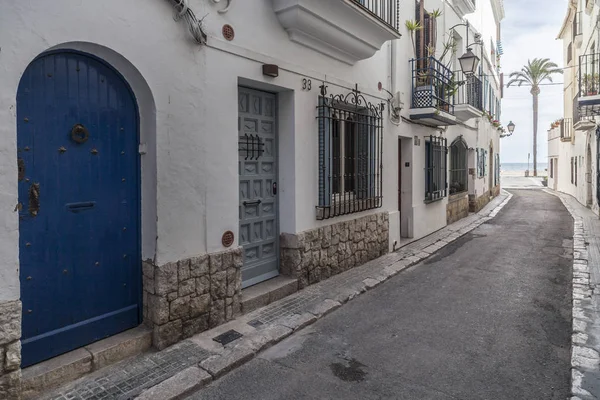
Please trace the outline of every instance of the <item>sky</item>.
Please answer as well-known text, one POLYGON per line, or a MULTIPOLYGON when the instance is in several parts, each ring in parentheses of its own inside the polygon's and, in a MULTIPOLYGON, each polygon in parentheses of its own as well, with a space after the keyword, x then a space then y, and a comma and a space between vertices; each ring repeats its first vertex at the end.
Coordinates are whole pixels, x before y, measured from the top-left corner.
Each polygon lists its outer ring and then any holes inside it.
MULTIPOLYGON (((549 58, 563 68, 562 42, 556 39, 567 11, 568 0, 504 0, 506 18, 502 22, 502 39, 504 54, 501 61, 502 69, 507 84, 510 72, 519 70, 527 63, 528 59, 539 58, 549 58)), ((511 87, 504 89, 501 123, 505 126, 512 120, 516 126, 514 134, 510 137, 501 139, 501 162, 507 163, 518 162, 526 163, 530 152, 533 163, 533 131, 532 98, 529 87, 511 87)), ((547 163, 547 131, 551 122, 563 117, 563 85, 555 86, 542 86, 539 101, 539 114, 537 156, 540 163, 547 163)), ((561 75, 557 75, 552 79, 556 82, 563 82, 561 75)))

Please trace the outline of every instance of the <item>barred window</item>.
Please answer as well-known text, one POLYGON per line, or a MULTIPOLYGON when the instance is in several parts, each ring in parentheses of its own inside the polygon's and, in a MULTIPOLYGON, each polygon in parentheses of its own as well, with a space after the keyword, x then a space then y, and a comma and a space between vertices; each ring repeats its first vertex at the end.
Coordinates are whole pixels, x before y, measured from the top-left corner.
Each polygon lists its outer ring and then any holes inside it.
POLYGON ((467 159, 468 150, 467 146, 462 137, 455 140, 450 147, 450 179, 449 190, 451 195, 456 193, 465 192, 468 188, 468 157, 467 159))
POLYGON ((575 157, 574 160, 574 185, 577 186, 577 157, 575 157))
POLYGON ((356 89, 346 96, 327 96, 323 85, 318 107, 319 149, 319 195, 316 215, 319 220, 381 207, 382 203, 382 143, 383 135, 381 111, 383 106, 372 106, 356 89))
POLYGON ((494 174, 494 186, 495 186, 499 185, 500 181, 500 156, 497 152, 495 155, 494 174))
POLYGON ((428 202, 439 200, 447 196, 447 141, 445 138, 430 136, 429 141, 425 142, 426 160, 426 170, 425 201, 428 202))
POLYGON ((486 150, 482 148, 478 148, 477 151, 477 177, 480 178, 487 176, 487 152, 486 150))

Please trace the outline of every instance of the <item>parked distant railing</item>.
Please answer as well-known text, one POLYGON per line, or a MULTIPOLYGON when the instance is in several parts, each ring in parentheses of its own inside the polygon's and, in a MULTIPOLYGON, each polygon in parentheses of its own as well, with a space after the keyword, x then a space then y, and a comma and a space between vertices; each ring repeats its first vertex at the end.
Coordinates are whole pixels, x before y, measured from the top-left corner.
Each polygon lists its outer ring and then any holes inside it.
POLYGON ((482 99, 483 101, 482 92, 482 81, 474 74, 467 76, 461 71, 456 71, 454 74, 454 82, 461 82, 456 88, 456 92, 454 96, 454 105, 467 104, 472 106, 483 112, 482 99))
POLYGON ((396 30, 399 30, 399 0, 352 0, 375 17, 390 27, 396 30))
POLYGON ((457 84, 457 80, 453 78, 453 72, 434 57, 426 57, 428 58, 414 59, 410 60, 412 73, 412 97, 411 108, 434 108, 454 115, 453 95, 455 95, 457 84))
POLYGON ((578 36, 582 35, 582 30, 581 17, 582 13, 581 11, 576 13, 573 22, 572 33, 573 31, 573 39, 574 39, 578 36))
POLYGON ((571 118, 565 118, 561 120, 560 125, 560 137, 562 141, 570 141, 572 137, 573 131, 573 119, 571 118))

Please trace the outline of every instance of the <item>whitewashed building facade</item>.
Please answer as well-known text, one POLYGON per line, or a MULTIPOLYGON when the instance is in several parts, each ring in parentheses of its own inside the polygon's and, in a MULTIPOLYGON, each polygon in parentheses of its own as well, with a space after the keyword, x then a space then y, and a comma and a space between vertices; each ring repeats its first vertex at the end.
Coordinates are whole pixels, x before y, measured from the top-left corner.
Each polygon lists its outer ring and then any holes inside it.
POLYGON ((499 122, 501 118, 500 23, 504 16, 502 0, 425 0, 424 15, 413 0, 187 0, 86 1, 27 1, 0 4, 0 148, 2 165, 0 203, 5 210, 0 236, 0 394, 20 395, 21 369, 143 323, 151 328, 153 345, 159 349, 238 316, 242 311, 242 289, 279 275, 295 278, 300 289, 396 249, 407 239, 423 237, 483 207, 499 190, 499 122), (467 36, 481 67, 472 77, 462 77, 458 59, 467 49, 467 36), (404 21, 420 19, 425 28, 411 36, 404 21), (450 37, 453 45, 443 54, 450 37))
POLYGON ((598 144, 597 117, 600 104, 600 96, 598 96, 598 75, 600 67, 599 47, 596 26, 600 11, 600 7, 593 1, 571 0, 562 26, 558 38, 562 40, 564 59, 564 118, 552 124, 548 132, 548 187, 571 195, 598 214, 598 158, 598 144))

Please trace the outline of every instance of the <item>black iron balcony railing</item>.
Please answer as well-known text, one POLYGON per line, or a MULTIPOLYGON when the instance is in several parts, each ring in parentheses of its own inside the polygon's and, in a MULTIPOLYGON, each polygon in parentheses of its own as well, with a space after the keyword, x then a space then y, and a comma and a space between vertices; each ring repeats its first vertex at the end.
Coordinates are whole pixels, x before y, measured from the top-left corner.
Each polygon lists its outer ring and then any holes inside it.
POLYGON ((467 104, 472 106, 483 112, 482 81, 475 75, 466 76, 462 71, 455 71, 453 81, 461 83, 457 85, 453 101, 455 105, 467 104))
POLYGON ((376 18, 390 27, 396 30, 399 30, 399 0, 352 0, 376 18))
POLYGON ((573 119, 571 118, 565 118, 561 120, 560 125, 560 139, 563 141, 570 141, 572 137, 573 133, 573 119))
POLYGON ((578 36, 582 35, 582 26, 581 19, 582 13, 581 11, 576 13, 574 18, 573 21, 572 31, 573 35, 573 39, 574 39, 578 36))
POLYGON ((597 96, 599 92, 599 88, 600 80, 599 82, 600 66, 600 54, 596 53, 592 54, 583 55, 579 57, 579 97, 582 98, 593 96, 597 96))
POLYGON ((410 60, 412 73, 412 95, 411 108, 432 108, 452 114, 454 114, 453 98, 457 91, 458 85, 457 81, 453 76, 453 72, 434 57, 425 57, 427 58, 414 59, 410 60))

